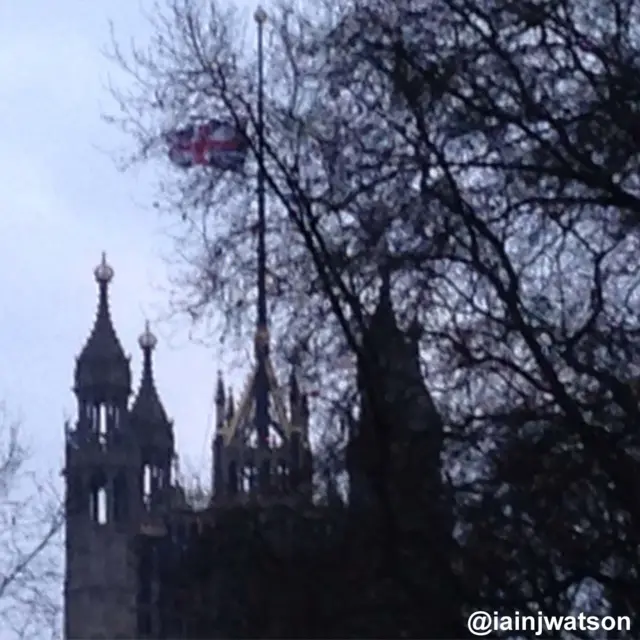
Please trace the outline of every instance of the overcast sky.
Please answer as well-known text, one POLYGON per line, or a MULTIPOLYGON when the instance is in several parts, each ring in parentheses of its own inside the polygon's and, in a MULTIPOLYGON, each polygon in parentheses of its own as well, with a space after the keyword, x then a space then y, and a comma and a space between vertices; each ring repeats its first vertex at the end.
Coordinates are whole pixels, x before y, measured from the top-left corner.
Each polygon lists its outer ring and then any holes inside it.
MULTIPOLYGON (((125 43, 131 34, 142 41, 149 29, 138 0, 1 0, 0 7, 0 121, 3 127, 0 148, 0 325, 0 396, 12 413, 22 417, 25 430, 43 466, 60 469, 63 458, 63 419, 75 412, 75 400, 71 390, 74 361, 89 333, 96 312, 97 290, 92 273, 104 249, 115 272, 111 298, 112 317, 123 346, 133 357, 134 380, 139 382, 141 356, 137 343, 146 316, 153 321, 166 307, 167 268, 162 258, 170 247, 151 206, 154 197, 148 176, 118 172, 110 155, 99 149, 112 149, 119 133, 100 120, 101 113, 112 103, 104 85, 114 66, 100 53, 109 40, 109 20, 113 20, 125 43)), ((221 353, 188 342, 187 330, 174 324, 152 324, 160 342, 156 351, 156 382, 168 412, 175 420, 178 445, 186 466, 207 470, 203 456, 209 445, 212 398, 221 353)))

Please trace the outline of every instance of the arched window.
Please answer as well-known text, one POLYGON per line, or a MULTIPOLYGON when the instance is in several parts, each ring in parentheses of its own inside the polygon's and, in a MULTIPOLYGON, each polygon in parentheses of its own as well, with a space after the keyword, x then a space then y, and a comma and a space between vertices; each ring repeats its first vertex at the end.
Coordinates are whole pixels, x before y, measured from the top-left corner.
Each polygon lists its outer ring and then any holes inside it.
POLYGON ((258 485, 257 479, 257 468, 252 464, 247 464, 243 467, 241 480, 242 484, 241 488, 244 493, 248 493, 257 489, 258 485))
POLYGON ((89 489, 89 516, 92 521, 102 525, 107 523, 109 516, 109 509, 106 477, 101 473, 97 473, 92 479, 89 489))
POLYGON ((153 487, 152 466, 148 463, 143 466, 142 488, 143 486, 143 501, 146 508, 149 508, 151 503, 151 498, 153 487))
POLYGON ((96 518, 96 522, 101 525, 107 524, 108 518, 108 496, 106 488, 103 486, 97 490, 97 501, 96 518))
POLYGON ((99 440, 101 444, 106 444, 108 431, 108 424, 109 418, 108 414, 107 407, 103 402, 98 406, 97 415, 97 429, 99 440))

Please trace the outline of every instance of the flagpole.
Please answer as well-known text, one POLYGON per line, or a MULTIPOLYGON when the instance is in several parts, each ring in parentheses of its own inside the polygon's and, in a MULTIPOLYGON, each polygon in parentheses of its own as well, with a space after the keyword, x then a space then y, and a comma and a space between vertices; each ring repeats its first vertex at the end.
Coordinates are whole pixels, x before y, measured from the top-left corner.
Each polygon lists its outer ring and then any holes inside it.
MULTIPOLYGON (((264 82, 263 59, 263 30, 267 17, 266 12, 259 6, 254 15, 257 27, 258 94, 257 98, 258 118, 258 151, 257 155, 258 165, 257 188, 258 221, 257 232, 257 262, 258 292, 256 336, 255 340, 257 367, 255 385, 255 411, 256 428, 260 448, 268 448, 269 419, 267 366, 268 340, 266 289, 266 252, 265 177, 264 157, 265 153, 264 134, 264 82)), ((269 479, 260 477, 260 485, 265 486, 269 479)))
POLYGON ((265 179, 264 156, 264 87, 263 54, 263 29, 267 16, 262 8, 258 8, 255 14, 257 25, 258 51, 257 49, 258 73, 258 181, 257 187, 258 207, 258 314, 257 321, 258 329, 267 330, 266 286, 266 282, 265 209, 265 179))

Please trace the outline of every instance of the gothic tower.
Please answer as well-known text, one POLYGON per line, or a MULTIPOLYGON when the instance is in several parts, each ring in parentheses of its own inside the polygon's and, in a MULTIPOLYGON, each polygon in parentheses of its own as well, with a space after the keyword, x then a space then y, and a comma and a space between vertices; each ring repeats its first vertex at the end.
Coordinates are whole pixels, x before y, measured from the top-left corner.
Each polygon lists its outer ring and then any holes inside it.
POLYGON ((168 417, 154 384, 152 354, 158 342, 151 332, 147 321, 143 334, 138 338, 143 357, 143 367, 140 385, 129 414, 130 430, 134 433, 138 450, 138 470, 141 493, 139 534, 136 540, 135 553, 137 563, 136 586, 137 638, 160 638, 164 622, 162 607, 159 606, 162 557, 166 550, 167 537, 164 525, 172 505, 172 492, 173 484, 172 471, 175 455, 173 423, 168 417))
MULTIPOLYGON (((403 576, 403 584, 411 584, 412 593, 427 605, 418 613, 414 599, 403 601, 400 594, 399 606, 385 597, 380 603, 392 618, 412 606, 414 612, 407 621, 407 637, 463 637, 465 631, 459 627, 461 616, 460 592, 454 574, 453 511, 443 474, 444 425, 428 390, 421 370, 420 343, 422 328, 414 321, 406 330, 400 327, 392 302, 391 274, 383 268, 378 303, 363 333, 358 362, 358 386, 360 401, 358 421, 350 434, 347 450, 347 466, 349 474, 349 499, 348 510, 359 529, 365 528, 361 543, 372 566, 387 554, 390 539, 395 548, 393 576, 403 576)), ((379 585, 369 584, 372 592, 384 593, 384 578, 379 585)))
POLYGON ((152 353, 157 344, 157 340, 151 332, 147 321, 144 333, 138 338, 143 355, 143 368, 140 386, 130 412, 130 423, 139 447, 142 476, 143 513, 154 515, 169 506, 172 482, 171 472, 175 455, 173 424, 168 418, 155 386, 153 375, 152 353))
POLYGON ((441 469, 441 457, 443 441, 443 424, 424 381, 420 365, 420 327, 415 322, 406 330, 400 330, 392 304, 390 274, 383 270, 378 304, 364 332, 358 368, 358 386, 361 400, 359 420, 350 434, 347 452, 350 494, 349 503, 355 509, 371 504, 374 492, 383 490, 381 483, 382 474, 386 477, 391 497, 405 515, 416 510, 418 498, 434 506, 442 496, 441 469))
POLYGON ((153 384, 151 369, 151 351, 156 343, 148 330, 140 337, 145 359, 142 383, 133 408, 128 410, 131 387, 130 359, 126 357, 112 323, 109 310, 108 289, 114 274, 103 253, 102 262, 94 271, 99 290, 98 310, 92 332, 76 362, 74 388, 77 401, 77 418, 73 426, 67 425, 65 474, 66 480, 66 563, 65 586, 65 635, 66 639, 130 638, 139 636, 138 604, 138 561, 136 545, 145 508, 170 479, 168 473, 169 450, 173 448, 171 424, 166 418, 153 384))
MULTIPOLYGON (((214 506, 228 506, 258 502, 262 504, 276 504, 280 502, 307 502, 311 501, 312 462, 309 441, 309 416, 307 395, 300 392, 295 367, 291 372, 287 399, 277 381, 271 361, 266 353, 263 363, 258 360, 250 374, 239 402, 235 407, 230 391, 226 394, 222 375, 219 373, 216 397, 216 425, 213 443, 213 462, 212 481, 214 506), (268 432, 262 435, 257 426, 256 416, 260 408, 257 401, 256 385, 262 384, 260 366, 264 367, 264 382, 268 387, 268 432)), ((257 342, 262 338, 258 333, 257 342)))

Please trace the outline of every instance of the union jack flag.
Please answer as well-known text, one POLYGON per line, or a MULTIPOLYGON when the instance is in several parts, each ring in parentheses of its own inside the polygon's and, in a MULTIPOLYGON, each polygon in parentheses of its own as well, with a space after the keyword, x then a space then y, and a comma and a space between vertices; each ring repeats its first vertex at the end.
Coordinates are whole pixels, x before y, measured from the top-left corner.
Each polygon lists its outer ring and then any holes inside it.
POLYGON ((169 159, 175 164, 183 168, 190 168, 194 166, 211 166, 223 170, 239 171, 243 167, 248 149, 248 142, 244 130, 227 121, 217 120, 211 120, 204 124, 190 126, 172 131, 166 135, 169 159))

